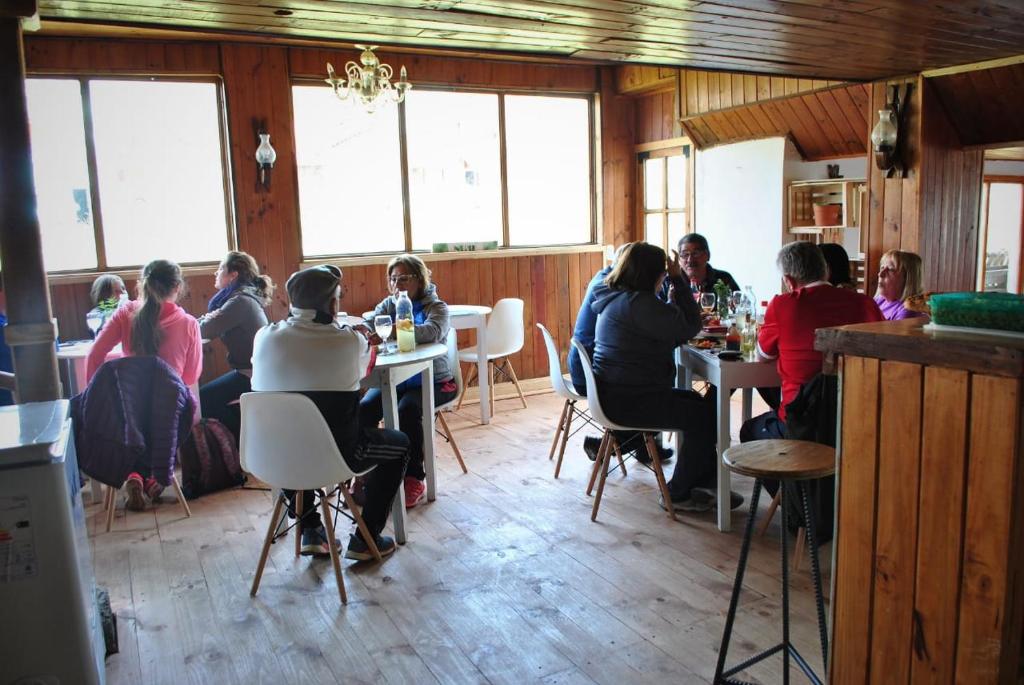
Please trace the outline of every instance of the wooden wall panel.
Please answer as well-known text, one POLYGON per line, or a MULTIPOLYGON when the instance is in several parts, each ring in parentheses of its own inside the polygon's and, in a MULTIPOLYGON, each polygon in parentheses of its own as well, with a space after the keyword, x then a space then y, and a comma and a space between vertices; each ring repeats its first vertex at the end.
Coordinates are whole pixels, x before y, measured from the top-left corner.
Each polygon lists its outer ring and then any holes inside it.
POLYGON ((217 43, 189 42, 168 42, 116 41, 97 39, 75 39, 26 36, 25 45, 26 71, 38 73, 66 73, 167 74, 215 75, 221 73, 219 50, 217 43))
POLYGON ((1024 62, 983 70, 971 70, 927 79, 951 123, 961 144, 966 146, 985 145, 1006 145, 1024 141, 1024 117, 1019 116, 1024 104, 1024 62))
POLYGON ((635 104, 635 139, 638 144, 670 139, 680 135, 679 126, 674 117, 674 92, 660 92, 635 98, 631 101, 635 104))
MULTIPOLYGON (((600 144, 601 178, 600 211, 602 224, 598 243, 620 245, 636 239, 638 229, 635 225, 636 160, 634 150, 636 142, 636 131, 635 110, 638 104, 636 100, 615 93, 613 68, 605 67, 599 72, 600 86, 600 117, 601 127, 600 144)), ((589 275, 583 274, 584 279, 589 280, 589 275)))
POLYGON ((746 74, 723 72, 709 72, 701 70, 680 69, 679 87, 683 95, 679 113, 685 119, 721 109, 729 109, 772 99, 777 99, 843 85, 840 81, 817 80, 790 78, 767 78, 746 74), (690 91, 695 88, 700 90, 695 97, 690 91), (758 81, 762 81, 762 86, 758 87, 758 81))

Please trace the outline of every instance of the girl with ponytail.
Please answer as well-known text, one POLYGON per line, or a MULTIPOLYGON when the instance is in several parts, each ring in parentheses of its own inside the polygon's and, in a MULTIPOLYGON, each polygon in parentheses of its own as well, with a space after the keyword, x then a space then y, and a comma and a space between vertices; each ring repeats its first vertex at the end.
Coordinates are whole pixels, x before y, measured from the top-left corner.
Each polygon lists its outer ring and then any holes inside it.
POLYGON ((269 323, 264 309, 269 303, 275 287, 269 276, 260 274, 256 261, 245 252, 230 251, 219 265, 215 275, 215 286, 218 290, 209 302, 208 313, 199 318, 202 337, 210 339, 219 337, 227 348, 227 360, 232 370, 199 388, 203 418, 217 418, 238 438, 240 427, 240 411, 236 402, 242 394, 251 390, 253 340, 257 331, 269 323))

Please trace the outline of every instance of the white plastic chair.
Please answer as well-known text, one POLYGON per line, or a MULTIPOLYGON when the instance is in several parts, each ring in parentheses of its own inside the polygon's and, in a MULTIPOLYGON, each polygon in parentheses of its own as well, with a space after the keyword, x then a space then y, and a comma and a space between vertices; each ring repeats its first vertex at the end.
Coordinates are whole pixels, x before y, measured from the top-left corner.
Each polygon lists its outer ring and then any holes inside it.
POLYGON ((644 433, 645 443, 651 462, 669 517, 677 521, 662 467, 660 455, 652 435, 663 432, 676 432, 676 428, 623 426, 608 419, 601 406, 591 363, 585 349, 579 341, 572 339, 571 344, 575 346, 580 355, 586 382, 588 404, 593 420, 606 428, 586 493, 590 494, 596 477, 600 473, 600 479, 592 511, 592 521, 596 521, 607 474, 611 451, 618 448, 617 441, 612 432, 613 430, 628 431, 640 431, 644 433))
POLYGON ((447 440, 450 444, 463 473, 468 473, 467 469, 453 435, 442 413, 451 409, 461 397, 464 388, 460 364, 458 360, 457 333, 456 329, 449 329, 446 341, 448 350, 446 355, 456 386, 456 395, 446 403, 435 407, 435 416, 440 425, 447 440))
MULTIPOLYGON (((487 348, 486 355, 490 380, 490 393, 491 415, 494 416, 494 378, 496 372, 500 372, 511 380, 525 409, 527 404, 509 357, 522 349, 524 342, 524 303, 522 299, 514 298, 503 298, 496 303, 488 319, 487 326, 487 348)), ((459 350, 459 361, 472 365, 469 377, 466 381, 456 409, 460 409, 465 393, 465 389, 475 376, 478 357, 476 349, 459 350)), ((481 397, 481 402, 489 399, 481 397)))
POLYGON ((558 478, 563 460, 565 448, 572 429, 573 422, 578 418, 597 427, 602 428, 592 420, 587 410, 577 408, 576 403, 580 401, 586 401, 586 397, 577 393, 571 384, 567 383, 562 372, 560 356, 553 338, 550 333, 542 323, 536 323, 543 336, 548 356, 549 368, 549 377, 554 393, 564 399, 562 411, 549 454, 549 460, 553 458, 555 449, 561 436, 561 443, 553 477, 558 478))
MULTIPOLYGON (((343 458, 325 420, 312 400, 302 394, 287 392, 250 392, 241 395, 240 459, 242 468, 278 491, 250 594, 256 596, 270 546, 280 536, 276 533, 282 521, 282 508, 286 506, 286 498, 282 490, 295 490, 296 520, 301 517, 302 491, 314 491, 320 501, 321 511, 337 585, 342 603, 347 603, 330 506, 325 492, 355 477, 368 473, 373 467, 361 472, 353 472, 343 458)), ((342 496, 373 556, 380 562, 381 555, 346 487, 339 487, 342 496)), ((301 528, 296 522, 295 555, 299 555, 301 528)))

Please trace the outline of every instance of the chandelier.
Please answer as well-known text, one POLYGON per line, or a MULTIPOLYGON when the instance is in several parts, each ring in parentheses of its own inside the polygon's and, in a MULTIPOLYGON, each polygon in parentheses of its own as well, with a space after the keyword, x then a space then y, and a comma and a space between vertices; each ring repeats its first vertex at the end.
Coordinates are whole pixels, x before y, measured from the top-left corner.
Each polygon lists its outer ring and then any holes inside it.
POLYGON ((407 81, 406 67, 401 67, 399 80, 392 85, 393 71, 391 65, 381 64, 374 52, 377 46, 356 45, 355 47, 362 50, 359 64, 349 60, 344 69, 347 79, 337 76, 331 63, 327 63, 328 78, 324 80, 333 87, 335 95, 341 100, 346 100, 354 93, 359 97, 368 112, 373 112, 381 100, 398 103, 403 101, 406 93, 413 85, 407 81))

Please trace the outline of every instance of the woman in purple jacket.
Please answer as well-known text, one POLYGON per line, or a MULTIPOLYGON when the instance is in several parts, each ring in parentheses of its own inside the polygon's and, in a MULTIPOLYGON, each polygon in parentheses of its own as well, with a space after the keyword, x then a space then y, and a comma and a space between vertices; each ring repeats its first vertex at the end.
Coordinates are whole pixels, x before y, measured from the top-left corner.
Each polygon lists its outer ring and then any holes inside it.
POLYGON ((925 316, 925 313, 908 310, 904 305, 904 301, 908 298, 922 293, 922 261, 919 255, 907 251, 889 250, 881 256, 878 280, 878 287, 874 299, 886 320, 897 320, 925 316))

